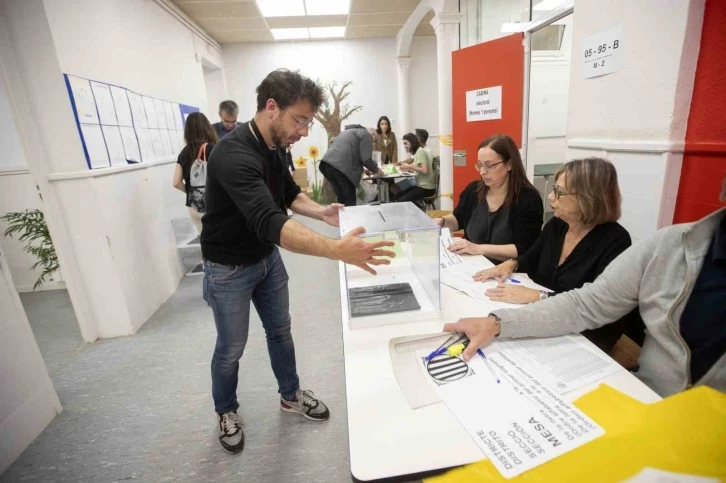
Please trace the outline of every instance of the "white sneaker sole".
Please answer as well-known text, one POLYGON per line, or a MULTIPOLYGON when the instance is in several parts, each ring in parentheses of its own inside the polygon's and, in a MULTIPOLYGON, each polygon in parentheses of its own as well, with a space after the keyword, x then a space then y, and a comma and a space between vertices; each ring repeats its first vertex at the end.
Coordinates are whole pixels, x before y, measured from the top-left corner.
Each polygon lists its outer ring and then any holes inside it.
POLYGON ((301 415, 302 416, 307 419, 311 421, 318 422, 324 422, 328 420, 330 418, 323 419, 319 419, 311 417, 306 414, 305 413, 294 408, 289 406, 285 407, 283 403, 285 402, 281 403, 280 408, 283 412, 301 415))

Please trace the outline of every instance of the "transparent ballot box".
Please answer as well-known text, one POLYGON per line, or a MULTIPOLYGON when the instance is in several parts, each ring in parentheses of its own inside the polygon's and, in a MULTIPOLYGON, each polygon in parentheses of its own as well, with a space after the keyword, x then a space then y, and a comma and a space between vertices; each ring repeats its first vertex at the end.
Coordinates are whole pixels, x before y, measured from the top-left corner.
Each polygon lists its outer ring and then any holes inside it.
POLYGON ((389 265, 373 266, 378 275, 372 275, 357 266, 345 264, 345 289, 348 294, 348 306, 342 309, 348 311, 350 328, 355 328, 432 319, 441 317, 439 242, 440 227, 411 202, 370 206, 347 207, 340 212, 340 231, 341 237, 358 226, 363 226, 367 231, 360 237, 369 242, 386 240, 395 242, 393 250, 396 254, 389 265))

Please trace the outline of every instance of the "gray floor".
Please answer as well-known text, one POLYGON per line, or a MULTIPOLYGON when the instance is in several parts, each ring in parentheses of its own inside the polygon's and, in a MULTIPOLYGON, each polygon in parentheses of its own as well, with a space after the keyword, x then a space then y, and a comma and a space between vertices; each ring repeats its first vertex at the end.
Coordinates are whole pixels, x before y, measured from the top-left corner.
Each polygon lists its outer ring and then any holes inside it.
MULTIPOLYGON (((280 411, 275 380, 271 371, 260 321, 253 310, 248 348, 241 362, 239 394, 247 441, 243 454, 232 456, 223 452, 216 441, 215 417, 211 399, 209 367, 215 336, 212 314, 201 297, 202 276, 190 276, 181 281, 179 289, 135 335, 83 344, 66 294, 50 292, 24 295, 23 300, 64 410, 0 478, 1 482, 111 482, 131 480, 149 482, 231 482, 286 482, 291 481, 350 482, 343 359, 339 310, 337 266, 334 262, 282 252, 290 275, 291 308, 299 371, 303 388, 311 389, 332 408, 330 422, 314 423, 280 411)), ((336 232, 316 221, 312 226, 331 235, 336 232)))

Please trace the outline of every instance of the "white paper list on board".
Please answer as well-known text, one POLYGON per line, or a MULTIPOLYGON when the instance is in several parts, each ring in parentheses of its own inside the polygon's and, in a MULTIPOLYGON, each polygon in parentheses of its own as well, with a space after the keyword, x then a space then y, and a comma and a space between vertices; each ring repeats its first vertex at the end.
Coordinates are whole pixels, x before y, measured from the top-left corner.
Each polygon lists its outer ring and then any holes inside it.
POLYGON ((165 129, 159 130, 161 138, 164 155, 165 158, 169 158, 173 156, 174 152, 174 148, 172 147, 171 140, 169 135, 169 131, 165 129))
POLYGON ((172 130, 176 128, 175 120, 174 119, 173 108, 171 103, 167 101, 163 101, 164 112, 166 121, 167 129, 172 130))
POLYGON ((176 103, 172 103, 172 109, 174 117, 175 124, 174 128, 178 130, 183 130, 184 128, 181 113, 180 105, 176 103))
POLYGON ((164 151, 163 144, 160 132, 158 129, 150 129, 149 132, 153 149, 155 159, 160 159, 164 157, 164 151))
POLYGON ((90 165, 92 169, 109 167, 110 165, 106 145, 100 125, 92 124, 81 124, 81 131, 83 136, 83 140, 87 151, 90 165))
POLYGON ((168 132, 171 142, 174 153, 178 154, 183 148, 184 147, 180 145, 178 137, 175 130, 169 130, 168 132))
POLYGON ((128 98, 126 93, 126 89, 114 86, 110 86, 112 96, 116 114, 117 121, 119 126, 133 127, 133 121, 128 98))
POLYGON ((583 79, 587 79, 597 77, 618 71, 622 67, 624 60, 624 48, 623 25, 624 24, 620 23, 608 29, 587 37, 582 41, 581 56, 582 75, 583 79))
POLYGON ((126 158, 124 147, 120 132, 118 126, 102 126, 103 133, 105 139, 111 166, 124 166, 128 164, 126 158))
POLYGON ((486 352, 490 367, 478 355, 466 363, 460 357, 438 356, 427 362, 423 360, 427 352, 422 350, 417 355, 422 373, 462 426, 505 478, 511 478, 592 441, 605 433, 603 429, 576 407, 563 399, 534 373, 528 370, 506 354, 486 352))
POLYGON ((138 139, 140 152, 142 158, 142 162, 149 162, 155 159, 155 156, 151 139, 150 130, 144 128, 136 129, 136 134, 138 139))
POLYGON ((156 114, 158 128, 163 129, 167 129, 167 125, 163 102, 162 100, 154 98, 153 101, 156 114))
POLYGON ((154 103, 153 99, 142 95, 143 103, 148 123, 148 127, 151 129, 155 129, 159 127, 154 103))
POLYGON ((178 137, 180 145, 180 151, 186 146, 186 142, 184 138, 184 134, 183 130, 177 130, 176 132, 176 136, 178 137))
POLYGON ((118 125, 112 96, 109 85, 91 81, 90 82, 96 102, 101 125, 118 125))
POLYGON ((96 104, 89 80, 67 75, 71 89, 79 123, 84 124, 84 123, 97 124, 99 123, 98 113, 96 108, 96 104))
POLYGON ((145 129, 149 128, 145 110, 144 104, 142 96, 131 91, 127 91, 128 98, 133 118, 135 128, 139 129, 140 128, 145 129))
POLYGON ((131 127, 123 126, 119 128, 121 137, 126 155, 127 160, 133 162, 141 162, 142 160, 140 152, 140 149, 135 130, 131 127))

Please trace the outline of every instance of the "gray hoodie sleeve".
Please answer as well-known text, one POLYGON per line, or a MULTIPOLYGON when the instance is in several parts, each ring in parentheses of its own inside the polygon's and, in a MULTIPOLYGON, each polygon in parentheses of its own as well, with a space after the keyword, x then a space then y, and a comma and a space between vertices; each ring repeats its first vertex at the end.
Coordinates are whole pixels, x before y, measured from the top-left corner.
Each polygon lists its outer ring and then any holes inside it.
POLYGON ((376 173, 379 169, 375 162, 372 160, 372 156, 373 138, 367 130, 365 130, 360 137, 359 149, 360 157, 362 163, 370 172, 376 173))
POLYGON ((660 237, 657 234, 631 247, 610 263, 601 275, 592 283, 587 283, 582 287, 518 309, 503 309, 491 311, 501 319, 501 337, 506 338, 533 337, 548 337, 581 332, 587 329, 595 329, 619 319, 638 306, 639 300, 639 290, 642 278, 660 237))

